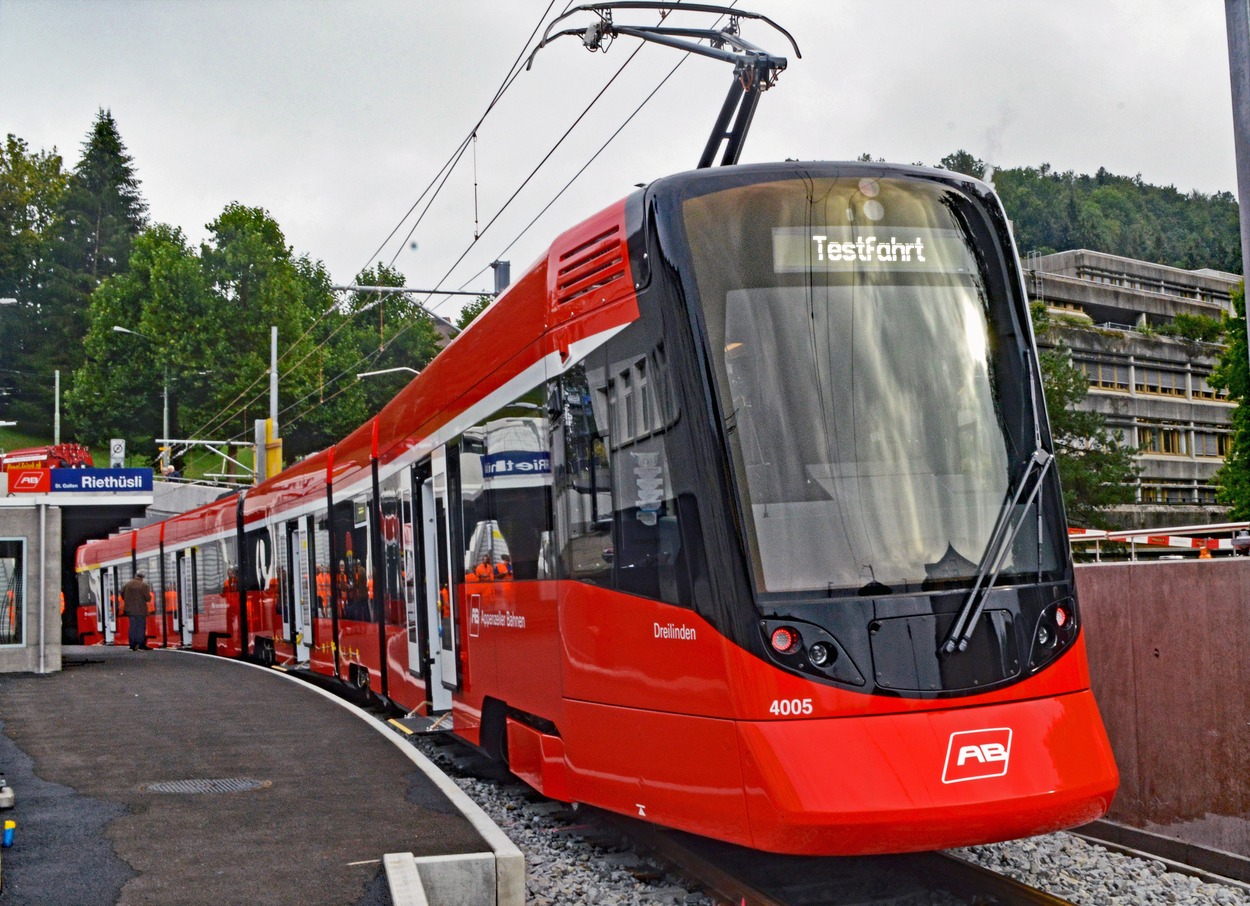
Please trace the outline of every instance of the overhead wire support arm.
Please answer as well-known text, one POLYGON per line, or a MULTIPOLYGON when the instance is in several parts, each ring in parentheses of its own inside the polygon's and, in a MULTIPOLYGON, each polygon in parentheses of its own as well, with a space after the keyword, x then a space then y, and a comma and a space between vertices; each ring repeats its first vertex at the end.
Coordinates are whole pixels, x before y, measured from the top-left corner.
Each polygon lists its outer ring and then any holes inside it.
POLYGON ((761 21, 780 32, 792 46, 796 57, 801 58, 801 52, 790 33, 766 16, 712 4, 655 3, 644 0, 618 0, 614 2, 580 5, 553 20, 527 62, 526 69, 530 68, 538 51, 555 39, 564 36, 578 36, 589 51, 606 50, 605 39, 627 36, 734 64, 733 81, 699 161, 698 168, 710 167, 718 150, 724 145, 720 165, 737 164, 758 104, 760 93, 771 87, 788 64, 787 58, 770 54, 739 36, 739 21, 745 19, 761 21), (673 11, 711 13, 729 17, 730 24, 722 30, 656 26, 616 25, 612 14, 619 10, 654 10, 666 15, 673 11), (599 18, 586 27, 555 30, 563 20, 582 12, 592 12, 599 18))

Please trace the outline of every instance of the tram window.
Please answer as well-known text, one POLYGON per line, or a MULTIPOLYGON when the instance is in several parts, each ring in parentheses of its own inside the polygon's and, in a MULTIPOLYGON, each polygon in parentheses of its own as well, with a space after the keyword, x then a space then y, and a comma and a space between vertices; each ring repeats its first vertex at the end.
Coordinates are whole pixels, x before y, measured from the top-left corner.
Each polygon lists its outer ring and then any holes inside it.
POLYGON ((78 598, 80 607, 96 607, 99 603, 99 574, 96 570, 78 572, 78 598))
POLYGON ((136 572, 140 571, 144 572, 148 584, 155 588, 159 585, 160 576, 159 567, 159 561, 157 557, 151 556, 149 557, 142 557, 137 559, 136 572))
POLYGON ((310 557, 314 563, 314 581, 316 585, 316 615, 329 620, 330 612, 331 587, 330 580, 330 532, 326 522, 325 510, 323 510, 312 519, 315 528, 312 534, 310 557))
POLYGON ((652 420, 649 410, 647 357, 639 357, 610 367, 608 399, 613 410, 612 422, 626 427, 610 444, 612 463, 615 535, 614 555, 615 585, 620 590, 674 603, 678 600, 677 572, 680 560, 680 534, 669 472, 666 436, 660 429, 663 424, 652 420), (629 389, 628 393, 613 393, 613 382, 629 389))
POLYGON ((567 372, 560 380, 557 396, 559 408, 558 432, 562 437, 558 473, 556 477, 557 539, 561 576, 606 585, 611 585, 613 560, 611 479, 608 452, 606 385, 602 379, 592 391, 585 365, 579 365, 567 372))
POLYGON ((24 643, 24 619, 26 603, 25 590, 25 539, 9 538, 0 540, 0 616, 0 645, 19 645, 24 643))
POLYGON ((372 611, 372 563, 369 536, 370 495, 362 495, 351 500, 334 504, 333 527, 338 560, 335 566, 337 603, 340 617, 351 620, 368 621, 374 619, 372 611))
POLYGON ((265 527, 246 533, 239 571, 244 591, 264 591, 269 589, 276 574, 276 562, 273 540, 270 530, 265 527))
POLYGON ((232 594, 237 591, 239 582, 238 573, 239 564, 236 537, 232 534, 218 541, 223 569, 221 584, 216 586, 210 585, 208 589, 219 588, 222 594, 232 594))
POLYGON ((526 580, 538 578, 543 540, 550 530, 549 487, 551 480, 550 435, 542 403, 542 390, 538 388, 464 433, 460 441, 458 478, 462 533, 463 569, 465 582, 526 580))
POLYGON ((226 576, 221 547, 216 543, 210 542, 200 547, 197 558, 197 586, 205 594, 220 594, 223 590, 226 576))
POLYGON ((164 604, 163 613, 175 613, 177 609, 177 589, 176 554, 172 551, 165 553, 164 562, 164 589, 162 597, 164 604))
POLYGON ((153 590, 153 597, 149 604, 149 612, 153 614, 156 610, 156 601, 162 594, 161 578, 159 557, 155 556, 138 558, 136 572, 142 571, 145 575, 145 580, 153 590))
POLYGON ((405 552, 411 542, 410 529, 406 538, 404 528, 411 519, 404 515, 400 497, 401 481, 407 478, 406 473, 397 473, 381 483, 381 515, 380 534, 382 549, 380 553, 383 581, 383 586, 380 592, 385 622, 393 626, 407 626, 407 617, 404 589, 408 576, 408 561, 405 552))
POLYGON ((680 533, 668 468, 667 429, 677 421, 664 378, 663 349, 658 347, 646 355, 633 356, 620 363, 609 363, 604 354, 596 353, 584 365, 570 370, 562 379, 556 396, 560 403, 560 422, 556 427, 562 438, 556 488, 561 575, 609 586, 625 592, 673 603, 679 602, 681 553, 680 533))

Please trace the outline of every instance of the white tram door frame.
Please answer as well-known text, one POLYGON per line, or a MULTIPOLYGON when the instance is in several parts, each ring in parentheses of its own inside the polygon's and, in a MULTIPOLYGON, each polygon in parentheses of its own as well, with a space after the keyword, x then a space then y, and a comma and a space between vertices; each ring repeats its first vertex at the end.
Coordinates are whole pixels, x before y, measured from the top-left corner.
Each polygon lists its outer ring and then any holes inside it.
POLYGON ((195 617, 193 572, 195 559, 194 548, 177 552, 177 595, 178 627, 180 634, 180 642, 183 647, 190 647, 193 642, 194 625, 195 617))
POLYGON ((102 598, 104 603, 104 624, 103 628, 105 644, 112 644, 115 638, 117 629, 117 595, 118 591, 116 566, 104 569, 103 592, 102 598))
POLYGON ((310 660, 312 640, 312 616, 311 612, 313 588, 310 571, 311 561, 308 555, 307 526, 296 520, 288 524, 288 570, 291 577, 290 585, 293 590, 289 619, 294 623, 297 663, 304 664, 310 660))
MULTIPOLYGON (((437 522, 440 503, 444 520, 449 518, 446 465, 445 456, 434 456, 432 464, 433 477, 425 481, 422 488, 422 521, 424 536, 426 594, 429 605, 427 609, 427 637, 429 641, 431 668, 431 687, 429 691, 433 711, 450 710, 452 703, 451 692, 457 687, 457 676, 455 643, 456 629, 456 608, 454 599, 449 599, 449 615, 445 627, 441 618, 443 603, 440 585, 440 576, 447 577, 449 597, 452 592, 449 564, 439 564, 438 526, 437 522)), ((450 526, 445 524, 443 528, 448 541, 447 557, 451 557, 450 526)))

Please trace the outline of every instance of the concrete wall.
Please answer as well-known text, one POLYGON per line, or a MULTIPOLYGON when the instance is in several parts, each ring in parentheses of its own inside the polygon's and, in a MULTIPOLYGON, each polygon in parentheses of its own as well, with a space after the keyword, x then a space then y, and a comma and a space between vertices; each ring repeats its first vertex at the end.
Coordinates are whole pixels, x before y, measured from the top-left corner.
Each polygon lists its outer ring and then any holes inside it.
POLYGON ((39 508, 34 506, 0 507, 0 537, 26 539, 25 612, 25 646, 0 646, 0 672, 40 672, 40 607, 43 607, 44 625, 43 648, 44 672, 60 671, 61 667, 61 625, 60 604, 62 532, 60 508, 46 507, 46 536, 41 539, 39 508), (40 601, 41 565, 43 570, 44 599, 40 601))
POLYGON ((1250 856, 1250 667, 1250 558, 1082 565, 1076 571, 1093 685, 1121 773, 1121 785, 1108 818, 1202 845, 1250 856))

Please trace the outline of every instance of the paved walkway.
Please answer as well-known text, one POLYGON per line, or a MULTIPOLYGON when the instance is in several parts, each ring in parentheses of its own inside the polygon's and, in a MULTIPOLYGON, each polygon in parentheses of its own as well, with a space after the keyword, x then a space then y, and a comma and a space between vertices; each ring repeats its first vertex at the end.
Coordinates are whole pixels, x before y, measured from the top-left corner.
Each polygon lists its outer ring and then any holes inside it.
POLYGON ((125 648, 65 648, 65 670, 52 675, 0 674, 0 768, 16 791, 16 807, 0 815, 17 822, 15 847, 5 851, 2 906, 93 906, 97 904, 365 904, 379 906, 391 902, 380 862, 386 852, 411 852, 419 856, 483 851, 490 848, 440 791, 387 736, 320 693, 279 674, 230 661, 174 651, 132 652, 125 648), (253 790, 191 794, 153 791, 150 785, 206 780, 260 782, 253 790))

